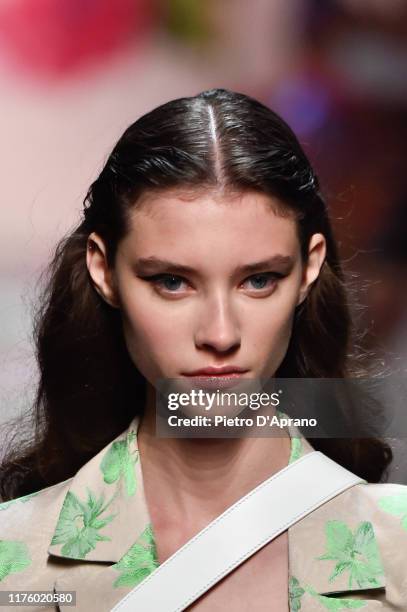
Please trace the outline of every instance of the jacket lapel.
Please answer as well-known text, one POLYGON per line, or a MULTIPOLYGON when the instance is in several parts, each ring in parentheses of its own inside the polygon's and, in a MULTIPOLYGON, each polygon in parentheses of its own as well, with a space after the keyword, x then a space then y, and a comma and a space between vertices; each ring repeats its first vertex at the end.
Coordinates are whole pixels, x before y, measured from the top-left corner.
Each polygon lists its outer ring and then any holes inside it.
POLYGON ((127 430, 121 434, 79 470, 73 479, 64 500, 48 551, 50 555, 70 559, 116 563, 124 555, 144 530, 149 522, 149 516, 142 483, 142 475, 137 442, 137 432, 139 421, 136 417, 130 424, 127 430))
MULTIPOLYGON (((381 554, 374 529, 374 525, 368 520, 372 515, 367 496, 357 494, 356 489, 367 485, 361 484, 356 487, 352 487, 333 498, 303 518, 288 530, 289 548, 289 584, 291 610, 336 610, 357 607, 350 600, 364 600, 363 609, 367 611, 373 605, 381 605, 372 603, 371 598, 382 597, 386 583, 381 554), (338 598, 346 600, 340 608, 338 598)), ((290 435, 299 435, 298 442, 301 448, 299 455, 314 449, 296 428, 291 428, 290 435)))
MULTIPOLYGON (((148 509, 144 494, 142 473, 137 440, 139 418, 135 417, 127 429, 78 471, 71 483, 65 497, 48 551, 51 563, 58 563, 62 570, 54 585, 55 592, 72 591, 76 593, 76 611, 87 612, 92 609, 109 610, 129 591, 158 565, 148 509)), ((70 610, 71 606, 65 606, 61 601, 60 610, 70 610)))
MULTIPOLYGON (((101 563, 81 564, 72 567, 66 572, 61 574, 54 584, 54 590, 58 593, 65 591, 76 591, 76 611, 85 612, 96 609, 101 612, 108 611, 148 575, 158 567, 156 551, 150 525, 148 525, 142 533, 118 562, 107 566, 101 563)), ((64 606, 60 604, 60 610, 65 610, 64 606)))

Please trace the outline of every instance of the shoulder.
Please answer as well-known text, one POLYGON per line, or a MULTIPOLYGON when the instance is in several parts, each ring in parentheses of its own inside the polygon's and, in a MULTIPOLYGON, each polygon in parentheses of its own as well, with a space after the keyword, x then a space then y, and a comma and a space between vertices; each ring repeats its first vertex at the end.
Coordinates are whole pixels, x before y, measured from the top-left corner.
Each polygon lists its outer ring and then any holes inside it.
POLYGON ((41 514, 46 507, 48 513, 54 509, 58 508, 60 500, 62 502, 72 480, 72 478, 32 493, 7 501, 0 503, 0 535, 3 535, 5 529, 9 529, 18 520, 23 519, 25 515, 29 515, 31 521, 33 514, 41 514))
POLYGON ((364 522, 370 522, 374 527, 376 535, 381 538, 386 535, 387 541, 383 541, 384 546, 388 547, 390 538, 405 538, 405 552, 407 561, 407 486, 402 484, 384 483, 360 483, 349 488, 333 498, 309 515, 311 520, 326 520, 330 518, 347 521, 353 524, 364 522))
POLYGON ((399 543, 403 548, 404 560, 407 565, 407 486, 401 484, 385 483, 358 485, 348 490, 348 495, 344 495, 344 503, 350 504, 349 512, 354 512, 356 516, 361 517, 365 515, 372 522, 377 537, 381 542, 384 553, 399 543))
POLYGON ((368 511, 376 521, 391 525, 396 524, 407 533, 407 485, 392 483, 362 483, 350 488, 339 496, 339 502, 344 504, 355 503, 359 509, 359 512, 368 511))
MULTIPOLYGON (((359 493, 364 495, 368 497, 374 501, 378 502, 386 496, 402 495, 407 495, 407 485, 395 483, 369 483, 367 484, 357 485, 356 489, 360 489, 359 493)), ((382 505, 381 501, 379 505, 382 505)))
POLYGON ((304 525, 318 527, 322 526, 329 520, 341 520, 353 525, 362 521, 370 521, 375 527, 375 531, 391 536, 406 538, 406 556, 407 554, 407 486, 402 484, 382 483, 360 483, 346 489, 309 513, 298 525, 304 525))

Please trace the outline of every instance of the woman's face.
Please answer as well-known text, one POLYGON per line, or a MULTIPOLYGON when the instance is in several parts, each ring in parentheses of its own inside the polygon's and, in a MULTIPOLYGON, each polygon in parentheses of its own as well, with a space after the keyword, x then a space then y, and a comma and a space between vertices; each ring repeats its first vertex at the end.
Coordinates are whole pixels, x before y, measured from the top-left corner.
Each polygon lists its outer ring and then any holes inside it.
POLYGON ((105 244, 98 234, 92 233, 87 241, 95 247, 87 252, 87 264, 96 289, 108 303, 121 309, 125 338, 129 353, 135 365, 151 384, 161 378, 179 378, 194 371, 211 366, 231 365, 246 370, 244 378, 268 378, 274 375, 286 353, 291 333, 295 308, 304 299, 311 284, 317 277, 325 256, 325 240, 321 234, 314 234, 309 244, 309 259, 306 266, 302 263, 295 222, 292 217, 277 215, 273 210, 279 202, 268 196, 252 192, 223 198, 208 194, 187 198, 177 190, 144 195, 143 200, 132 213, 130 232, 119 242, 114 269, 108 270, 105 244))

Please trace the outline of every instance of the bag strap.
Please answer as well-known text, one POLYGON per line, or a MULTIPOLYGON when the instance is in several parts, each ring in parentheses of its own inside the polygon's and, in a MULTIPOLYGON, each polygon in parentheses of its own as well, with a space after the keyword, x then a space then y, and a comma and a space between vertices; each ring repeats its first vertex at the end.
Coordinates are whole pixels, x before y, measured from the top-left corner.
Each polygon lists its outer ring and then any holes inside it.
POLYGON ((131 612, 137 611, 162 612, 181 612, 240 564, 281 533, 336 495, 357 484, 366 482, 319 451, 310 451, 269 478, 236 502, 173 554, 114 606, 110 612, 131 612))

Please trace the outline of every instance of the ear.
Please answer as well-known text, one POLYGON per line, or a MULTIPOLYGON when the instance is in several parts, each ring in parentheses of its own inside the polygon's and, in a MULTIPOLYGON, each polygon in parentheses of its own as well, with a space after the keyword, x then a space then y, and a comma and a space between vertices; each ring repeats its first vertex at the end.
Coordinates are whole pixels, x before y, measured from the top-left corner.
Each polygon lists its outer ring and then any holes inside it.
POLYGON ((317 279, 326 256, 326 241, 324 235, 320 233, 312 234, 309 244, 308 253, 308 261, 304 266, 302 282, 300 288, 297 306, 303 302, 308 294, 312 284, 317 279))
POLYGON ((86 254, 86 262, 88 270, 93 282, 94 288, 105 301, 115 308, 119 308, 119 302, 117 297, 117 293, 115 289, 113 272, 109 267, 107 261, 107 250, 103 239, 97 233, 93 232, 88 236, 86 254))

